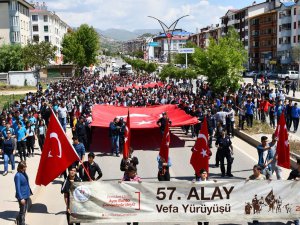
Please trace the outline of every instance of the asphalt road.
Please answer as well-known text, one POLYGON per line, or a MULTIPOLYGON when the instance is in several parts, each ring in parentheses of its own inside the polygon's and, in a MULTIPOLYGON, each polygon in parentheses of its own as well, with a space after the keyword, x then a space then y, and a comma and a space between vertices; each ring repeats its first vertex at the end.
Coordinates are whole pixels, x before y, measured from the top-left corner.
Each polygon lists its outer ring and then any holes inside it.
MULTIPOLYGON (((64 214, 65 210, 65 206, 62 193, 60 194, 62 179, 56 179, 56 180, 40 191, 31 209, 26 218, 26 223, 30 225, 39 225, 43 224, 48 225, 63 225, 67 224, 66 219, 64 214)), ((190 181, 193 179, 194 173, 193 169, 189 162, 191 154, 190 148, 194 143, 193 139, 184 135, 178 128, 172 131, 181 138, 186 140, 186 145, 182 148, 170 148, 170 156, 173 164, 170 171, 172 180, 185 180, 190 181)), ((253 166, 257 161, 257 156, 256 149, 237 138, 233 138, 234 154, 234 160, 232 172, 234 176, 234 179, 243 180, 251 175, 253 166)), ((157 167, 156 156, 158 155, 158 151, 151 151, 135 150, 134 155, 138 157, 140 162, 138 166, 138 173, 143 181, 157 180, 157 167)), ((96 162, 99 163, 103 173, 102 181, 113 180, 120 180, 123 174, 119 169, 121 158, 113 156, 105 156, 100 153, 96 155, 96 162)), ((210 172, 211 178, 219 180, 220 178, 220 169, 211 167, 210 172)), ((160 224, 184 224, 188 225, 197 224, 196 222, 178 223, 168 223, 165 221, 161 223, 140 223, 141 225, 160 224)), ((232 221, 232 224, 247 224, 249 221, 232 221)), ((216 149, 213 149, 213 155, 210 162, 211 165, 215 164, 214 157, 216 149)), ((284 176, 287 177, 288 171, 284 171, 284 176)), ((224 178, 228 180, 232 178, 224 178)), ((286 223, 278 223, 282 225, 286 223)))

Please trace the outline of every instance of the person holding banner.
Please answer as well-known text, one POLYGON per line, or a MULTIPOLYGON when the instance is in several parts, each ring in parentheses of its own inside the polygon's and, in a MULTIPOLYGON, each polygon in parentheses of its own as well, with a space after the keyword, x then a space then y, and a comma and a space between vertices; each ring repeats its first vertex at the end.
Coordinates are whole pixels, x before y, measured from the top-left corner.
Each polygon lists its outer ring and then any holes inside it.
MULTIPOLYGON (((71 165, 68 169, 69 173, 68 176, 65 180, 63 184, 62 183, 61 193, 64 194, 64 199, 66 206, 66 211, 67 221, 69 225, 73 225, 73 223, 70 223, 70 189, 73 182, 81 182, 81 179, 77 176, 76 172, 76 167, 73 165, 71 165)), ((80 225, 80 223, 76 223, 76 225, 80 225)))
POLYGON ((159 155, 157 156, 158 168, 158 180, 161 181, 170 181, 170 176, 169 169, 172 165, 170 158, 171 157, 168 157, 168 161, 167 161, 159 155))
POLYGON ((135 157, 132 157, 133 149, 134 148, 130 148, 130 151, 128 159, 127 157, 123 157, 121 161, 120 168, 120 170, 124 172, 124 177, 126 172, 127 174, 127 171, 129 167, 129 166, 133 166, 137 168, 137 166, 139 163, 139 162, 138 158, 134 156, 135 157))
MULTIPOLYGON (((297 164, 298 168, 290 172, 290 174, 288 178, 288 180, 291 180, 300 181, 300 158, 297 159, 297 164)), ((294 220, 295 225, 299 225, 299 218, 298 220, 294 220)))

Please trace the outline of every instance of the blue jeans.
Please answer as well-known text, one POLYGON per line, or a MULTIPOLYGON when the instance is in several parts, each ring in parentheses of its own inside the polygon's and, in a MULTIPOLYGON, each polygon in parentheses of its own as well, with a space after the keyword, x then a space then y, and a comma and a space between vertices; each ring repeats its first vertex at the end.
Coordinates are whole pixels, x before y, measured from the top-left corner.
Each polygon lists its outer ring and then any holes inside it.
POLYGON ((11 162, 12 170, 15 170, 15 158, 14 154, 8 154, 4 153, 4 171, 8 171, 8 164, 9 160, 11 162))
POLYGON ((119 154, 119 137, 117 134, 116 136, 112 136, 111 139, 112 151, 111 149, 113 155, 114 151, 116 154, 119 154))
POLYGON ((297 225, 299 225, 299 218, 298 220, 294 220, 294 224, 297 225))
POLYGON ((66 132, 66 125, 67 121, 66 117, 64 118, 58 118, 61 125, 64 131, 66 132))

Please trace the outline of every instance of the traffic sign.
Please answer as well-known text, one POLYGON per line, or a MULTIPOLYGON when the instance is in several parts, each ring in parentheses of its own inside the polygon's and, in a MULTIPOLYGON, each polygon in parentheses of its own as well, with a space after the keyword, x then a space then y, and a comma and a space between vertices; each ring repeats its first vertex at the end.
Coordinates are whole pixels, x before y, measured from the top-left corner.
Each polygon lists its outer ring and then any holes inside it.
POLYGON ((161 44, 157 42, 150 42, 149 41, 148 46, 157 47, 161 46, 161 44))
POLYGON ((178 53, 183 54, 191 54, 195 53, 195 49, 193 48, 182 48, 178 50, 178 53))

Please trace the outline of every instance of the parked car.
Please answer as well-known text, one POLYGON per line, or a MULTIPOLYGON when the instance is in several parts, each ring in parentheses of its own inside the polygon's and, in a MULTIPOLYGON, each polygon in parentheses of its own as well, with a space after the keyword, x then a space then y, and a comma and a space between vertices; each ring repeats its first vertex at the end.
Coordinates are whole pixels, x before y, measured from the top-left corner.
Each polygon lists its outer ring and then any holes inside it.
POLYGON ((269 72, 264 75, 269 79, 274 79, 278 78, 278 73, 270 71, 271 72, 269 72))
POLYGON ((256 71, 247 71, 245 74, 246 77, 253 77, 258 75, 258 72, 256 71))
POLYGON ((289 70, 285 73, 282 73, 278 74, 278 78, 283 79, 289 79, 294 80, 299 78, 299 76, 298 71, 289 70))

